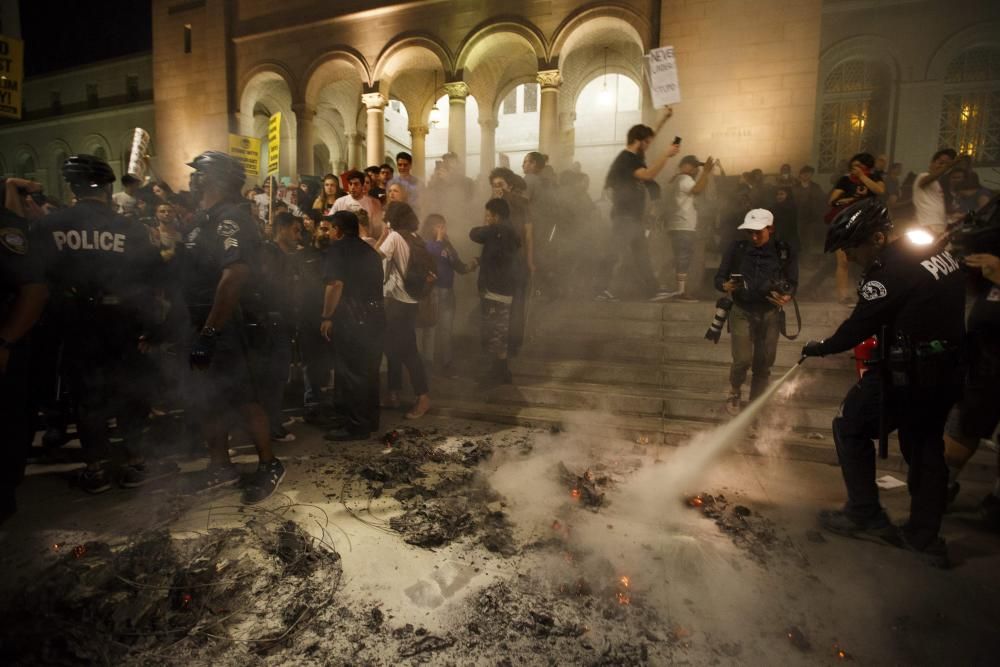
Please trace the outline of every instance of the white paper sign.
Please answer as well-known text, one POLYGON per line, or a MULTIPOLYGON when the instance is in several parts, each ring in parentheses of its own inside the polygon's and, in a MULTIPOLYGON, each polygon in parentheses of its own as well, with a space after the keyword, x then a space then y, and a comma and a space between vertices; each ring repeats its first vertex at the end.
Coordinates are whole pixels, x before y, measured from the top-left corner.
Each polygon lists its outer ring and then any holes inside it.
POLYGON ((645 56, 646 64, 647 80, 651 93, 653 107, 657 108, 679 103, 681 99, 674 51, 672 46, 666 46, 651 50, 649 54, 645 56))

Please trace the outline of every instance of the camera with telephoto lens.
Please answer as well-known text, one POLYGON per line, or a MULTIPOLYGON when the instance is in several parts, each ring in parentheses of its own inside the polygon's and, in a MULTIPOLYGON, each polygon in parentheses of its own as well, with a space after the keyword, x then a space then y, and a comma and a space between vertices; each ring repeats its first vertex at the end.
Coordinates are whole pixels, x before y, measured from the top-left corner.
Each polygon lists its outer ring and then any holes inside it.
POLYGON ((773 280, 769 283, 768 292, 775 292, 784 296, 791 295, 793 291, 793 285, 787 280, 782 278, 773 280))
POLYGON ((726 323, 733 305, 733 301, 728 295, 717 299, 715 312, 710 326, 705 335, 705 339, 711 341, 716 344, 720 341, 722 330, 726 323))

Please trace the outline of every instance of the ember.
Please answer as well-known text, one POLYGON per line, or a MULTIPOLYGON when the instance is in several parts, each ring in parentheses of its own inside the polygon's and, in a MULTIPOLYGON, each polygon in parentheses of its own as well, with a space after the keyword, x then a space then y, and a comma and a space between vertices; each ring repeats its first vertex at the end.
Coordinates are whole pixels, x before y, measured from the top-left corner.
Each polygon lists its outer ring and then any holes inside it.
POLYGON ((398 440, 400 435, 398 431, 394 430, 385 434, 382 439, 383 444, 391 448, 398 440))
POLYGON ((687 505, 693 508, 701 508, 704 504, 704 500, 701 495, 697 495, 690 497, 687 501, 687 505))
POLYGON ((629 605, 631 601, 629 593, 619 592, 617 594, 617 600, 620 605, 629 605))
POLYGON ((182 608, 188 608, 193 599, 191 595, 187 593, 183 593, 181 597, 181 604, 182 608))
POLYGON ((82 545, 78 545, 74 547, 72 552, 74 557, 78 559, 86 555, 87 551, 86 546, 82 545))
POLYGON ((851 661, 854 659, 852 655, 846 651, 838 644, 834 644, 834 653, 837 659, 843 661, 851 661))
POLYGON ((581 498, 581 493, 579 489, 575 488, 571 490, 570 494, 573 499, 577 501, 581 498))

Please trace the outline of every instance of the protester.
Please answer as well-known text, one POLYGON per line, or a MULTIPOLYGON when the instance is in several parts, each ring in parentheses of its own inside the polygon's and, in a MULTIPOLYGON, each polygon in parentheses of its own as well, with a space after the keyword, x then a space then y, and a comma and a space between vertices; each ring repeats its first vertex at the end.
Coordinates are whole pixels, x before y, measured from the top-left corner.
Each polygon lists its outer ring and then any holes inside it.
POLYGON ((333 240, 333 228, 330 218, 321 218, 318 223, 314 233, 300 255, 301 264, 298 303, 297 338, 302 363, 304 367, 304 405, 308 408, 313 408, 320 403, 322 390, 330 381, 330 373, 333 367, 332 345, 321 335, 321 316, 325 295, 325 273, 327 269, 327 256, 333 240))
POLYGON ((116 213, 130 218, 136 214, 137 202, 137 194, 142 183, 141 179, 127 173, 122 176, 120 180, 123 190, 113 195, 112 200, 113 206, 116 213))
POLYGON ((322 188, 322 193, 317 197, 313 203, 312 208, 326 213, 332 208, 336 201, 346 193, 340 189, 338 180, 334 174, 326 174, 323 179, 322 188))
POLYGON ((406 367, 416 398, 415 404, 405 415, 407 419, 419 419, 431 408, 430 390, 423 362, 417 349, 416 336, 417 299, 410 295, 405 286, 406 278, 415 250, 426 249, 417 233, 419 222, 412 208, 406 203, 391 202, 385 212, 385 225, 376 247, 385 261, 385 277, 384 295, 385 299, 387 378, 388 389, 387 407, 399 407, 399 393, 402 387, 402 368, 406 367))
POLYGON ((408 192, 406 188, 399 183, 390 183, 387 189, 387 202, 392 202, 407 203, 408 199, 408 192))
POLYGON ((627 132, 627 146, 615 159, 608 171, 605 187, 610 189, 613 206, 611 214, 613 228, 603 283, 606 285, 596 298, 611 301, 618 299, 611 290, 611 283, 618 265, 625 267, 630 259, 630 269, 639 284, 640 293, 647 299, 668 297, 670 293, 660 288, 651 266, 644 220, 646 193, 643 183, 653 181, 666 165, 668 159, 679 152, 679 145, 674 143, 648 168, 644 157, 658 132, 673 114, 668 106, 662 113, 655 129, 645 125, 635 125, 627 132))
POLYGON ((493 198, 503 199, 508 205, 509 212, 507 218, 519 240, 519 259, 512 268, 514 284, 510 309, 511 317, 507 338, 510 356, 516 356, 523 345, 527 323, 527 311, 528 287, 531 275, 535 272, 534 255, 534 228, 530 217, 528 200, 521 194, 526 188, 525 182, 507 167, 497 167, 490 172, 490 180, 493 198))
POLYGON ((927 171, 918 174, 913 186, 912 200, 916 210, 916 223, 934 234, 939 235, 945 231, 947 216, 945 196, 941 181, 949 172, 956 162, 957 154, 953 149, 945 148, 934 153, 927 171))
MULTIPOLYGON (((832 220, 841 210, 862 199, 882 196, 885 192, 885 184, 881 181, 881 177, 874 169, 875 162, 874 157, 867 153, 859 153, 849 160, 849 172, 839 178, 828 198, 829 209, 826 216, 827 221, 832 220)), ((837 299, 844 304, 849 304, 854 302, 849 283, 849 271, 847 255, 839 249, 835 254, 836 268, 835 272, 837 299)))
POLYGON ((412 154, 404 151, 396 154, 396 165, 398 173, 389 180, 389 184, 399 184, 406 190, 406 201, 414 210, 418 210, 420 205, 420 195, 422 191, 422 185, 419 179, 411 173, 412 163, 412 154))
POLYGON ((799 228, 803 246, 806 252, 815 253, 822 253, 826 230, 823 219, 827 206, 827 198, 821 187, 813 181, 815 171, 813 167, 806 165, 799 170, 798 177, 791 189, 793 200, 796 206, 796 217, 799 228))
POLYGON ((340 211, 331 216, 330 221, 334 241, 328 253, 324 274, 325 294, 320 332, 325 339, 333 343, 336 382, 334 400, 335 421, 332 429, 323 437, 332 441, 365 440, 379 428, 379 369, 386 330, 386 318, 383 306, 383 271, 378 252, 359 239, 357 216, 348 211, 340 211))
POLYGON ((688 273, 698 236, 698 213, 695 206, 695 200, 705 189, 709 183, 715 162, 711 156, 704 162, 699 161, 695 155, 686 155, 679 162, 678 173, 671 183, 671 195, 674 203, 673 213, 667 223, 667 227, 673 247, 677 292, 666 296, 659 294, 653 300, 664 300, 669 297, 676 301, 692 303, 698 300, 687 291, 688 273))
POLYGON ((978 174, 970 168, 961 180, 954 185, 953 192, 954 209, 960 218, 969 212, 978 210, 983 207, 989 202, 993 195, 989 189, 982 187, 978 174))
POLYGON ((447 221, 442 215, 432 214, 426 217, 421 228, 421 234, 431 255, 435 258, 437 278, 431 293, 431 302, 435 318, 435 324, 422 329, 422 349, 425 356, 431 359, 439 371, 446 376, 454 376, 453 366, 452 336, 456 307, 456 299, 454 291, 455 274, 463 275, 475 270, 478 265, 478 260, 465 264, 448 238, 447 221))
POLYGON ((344 210, 357 213, 360 209, 365 211, 371 224, 381 220, 382 208, 378 200, 364 193, 364 186, 366 178, 365 174, 357 170, 353 170, 347 174, 348 188, 348 193, 335 201, 328 214, 344 210))
POLYGON ((775 360, 781 323, 779 315, 783 306, 790 302, 798 283, 798 261, 794 251, 786 244, 774 238, 773 215, 766 209, 752 209, 738 229, 746 231, 749 240, 734 242, 726 251, 715 277, 715 288, 730 295, 733 301, 730 323, 733 361, 730 374, 731 389, 725 405, 728 414, 735 415, 741 411, 742 386, 751 369, 750 402, 761 395, 768 386, 771 370, 775 360))
POLYGON ((370 166, 365 169, 365 182, 366 190, 365 194, 377 200, 383 207, 386 202, 386 193, 385 189, 381 184, 380 167, 376 166, 370 166))
POLYGON ((484 385, 511 384, 512 377, 508 364, 508 331, 511 318, 510 310, 516 281, 515 270, 518 253, 519 239, 509 221, 511 209, 504 199, 495 198, 488 201, 485 206, 484 225, 472 229, 469 236, 472 241, 483 245, 478 282, 480 296, 482 324, 481 339, 484 351, 491 356, 492 365, 484 380, 484 385))
POLYGON ((785 242, 795 251, 796 255, 800 254, 801 247, 796 205, 792 198, 792 189, 788 186, 778 186, 774 192, 775 199, 770 208, 774 217, 774 227, 776 239, 785 242))

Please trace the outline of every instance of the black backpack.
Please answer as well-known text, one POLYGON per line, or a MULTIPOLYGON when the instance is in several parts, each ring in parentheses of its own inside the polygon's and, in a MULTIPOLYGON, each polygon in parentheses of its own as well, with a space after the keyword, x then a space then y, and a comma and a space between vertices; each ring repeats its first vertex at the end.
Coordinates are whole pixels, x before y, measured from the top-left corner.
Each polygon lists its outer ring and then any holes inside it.
MULTIPOLYGON (((436 280, 436 261, 427 249, 423 240, 413 232, 401 234, 409 247, 410 255, 406 271, 403 275, 403 286, 408 295, 415 300, 420 301, 429 295, 436 280)), ((398 263, 393 262, 398 271, 398 263)))

